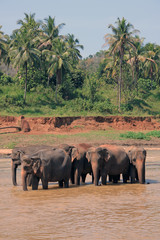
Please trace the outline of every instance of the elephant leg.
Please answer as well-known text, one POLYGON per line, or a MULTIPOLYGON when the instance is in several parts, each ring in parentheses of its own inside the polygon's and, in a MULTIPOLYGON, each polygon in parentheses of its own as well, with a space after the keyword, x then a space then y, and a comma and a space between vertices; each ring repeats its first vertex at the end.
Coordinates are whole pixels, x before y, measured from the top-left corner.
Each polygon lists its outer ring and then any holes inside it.
POLYGON ((64 186, 65 188, 69 188, 69 179, 65 179, 64 182, 64 186))
POLYGON ((82 182, 85 183, 86 177, 87 174, 83 174, 81 175, 82 179, 82 182))
POLYGON ((39 178, 37 176, 33 175, 32 178, 32 190, 38 190, 39 180, 39 178))
POLYGON ((138 182, 139 181, 138 177, 138 173, 136 169, 135 170, 135 178, 138 182))
POLYGON ((76 185, 80 185, 80 176, 79 171, 80 170, 76 169, 75 174, 75 183, 76 185))
POLYGON ((124 173, 126 174, 122 174, 123 178, 123 183, 127 183, 127 181, 129 178, 129 174, 127 173, 128 174, 124 173))
POLYGON ((43 189, 48 189, 48 181, 46 179, 42 179, 42 183, 43 189))
POLYGON ((59 187, 62 188, 63 188, 63 180, 59 181, 59 187))
POLYGON ((28 174, 27 179, 27 186, 31 186, 32 184, 32 174, 28 174))
POLYGON ((73 162, 71 169, 71 181, 73 185, 75 182, 75 178, 74 180, 75 173, 74 164, 73 162))
POLYGON ((104 173, 102 176, 102 184, 105 185, 106 185, 106 179, 107 177, 104 173))
POLYGON ((109 182, 112 182, 113 178, 113 176, 111 175, 109 175, 109 182))
POLYGON ((92 185, 94 182, 94 178, 93 171, 91 175, 92 175, 92 185))
POLYGON ((119 175, 114 175, 112 176, 113 180, 113 183, 116 183, 114 184, 118 183, 119 177, 119 175))
POLYGON ((135 183, 136 174, 136 170, 134 166, 132 164, 130 167, 130 171, 131 183, 135 183))

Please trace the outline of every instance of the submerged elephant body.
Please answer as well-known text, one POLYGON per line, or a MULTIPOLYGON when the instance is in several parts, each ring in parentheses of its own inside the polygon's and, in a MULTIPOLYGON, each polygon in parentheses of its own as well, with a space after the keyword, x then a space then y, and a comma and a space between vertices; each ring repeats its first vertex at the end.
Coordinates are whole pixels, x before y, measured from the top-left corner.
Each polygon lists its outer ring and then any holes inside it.
POLYGON ((117 179, 119 174, 123 174, 123 182, 126 182, 128 178, 129 166, 129 159, 125 151, 122 147, 117 146, 105 145, 101 145, 100 147, 96 148, 90 148, 87 153, 86 155, 87 159, 91 162, 93 174, 94 176, 94 184, 98 186, 99 179, 101 175, 102 179, 102 184, 106 185, 106 181, 107 175, 112 175, 112 177, 116 176, 117 179))
POLYGON ((47 189, 48 187, 48 182, 59 182, 59 186, 62 187, 64 182, 64 186, 67 187, 69 186, 69 180, 71 172, 71 160, 69 154, 67 153, 62 149, 57 149, 55 150, 42 150, 32 155, 24 155, 22 158, 22 172, 21 170, 22 180, 23 190, 27 190, 26 178, 28 174, 32 173, 33 178, 32 179, 32 188, 33 190, 37 190, 39 181, 41 178, 43 189, 47 189))

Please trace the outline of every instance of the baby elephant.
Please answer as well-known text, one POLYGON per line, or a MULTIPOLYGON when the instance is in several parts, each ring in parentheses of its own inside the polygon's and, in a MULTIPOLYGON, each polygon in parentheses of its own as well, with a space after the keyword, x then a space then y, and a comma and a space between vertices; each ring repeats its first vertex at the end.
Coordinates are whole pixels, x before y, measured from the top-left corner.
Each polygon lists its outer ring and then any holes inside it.
POLYGON ((71 161, 70 157, 68 153, 62 149, 54 149, 52 150, 41 150, 32 155, 23 155, 22 160, 22 166, 21 170, 22 182, 23 190, 26 191, 27 189, 26 179, 28 174, 32 173, 32 190, 37 190, 39 181, 41 178, 43 189, 48 189, 48 182, 59 182, 59 186, 63 188, 63 182, 65 187, 69 187, 69 180, 71 172, 71 161))

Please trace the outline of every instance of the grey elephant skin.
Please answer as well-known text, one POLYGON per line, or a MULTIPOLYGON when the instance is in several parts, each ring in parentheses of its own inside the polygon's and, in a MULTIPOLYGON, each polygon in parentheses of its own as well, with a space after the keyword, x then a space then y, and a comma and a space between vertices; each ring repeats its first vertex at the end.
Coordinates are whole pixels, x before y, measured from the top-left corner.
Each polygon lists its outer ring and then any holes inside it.
POLYGON ((72 184, 79 185, 80 185, 80 178, 81 178, 83 183, 85 183, 85 181, 87 174, 92 174, 92 171, 91 164, 86 157, 86 154, 87 150, 92 146, 90 145, 85 143, 81 143, 72 148, 71 157, 72 165, 71 176, 71 180, 72 184))
MULTIPOLYGON (((16 177, 17 167, 21 165, 21 158, 23 154, 32 154, 36 152, 41 149, 49 149, 53 148, 51 146, 43 145, 30 145, 32 146, 22 147, 17 147, 12 150, 11 159, 11 164, 12 178, 12 182, 15 187, 17 185, 17 181, 16 177)), ((31 183, 31 178, 29 184, 30 185, 31 183)))
POLYGON ((95 148, 91 148, 87 151, 86 156, 86 157, 91 163, 94 179, 94 184, 97 185, 99 184, 100 175, 102 178, 102 184, 106 186, 106 181, 107 175, 118 176, 119 174, 123 174, 123 183, 127 182, 129 171, 129 160, 128 156, 123 148, 118 146, 108 145, 102 145, 99 147, 95 148))
POLYGON ((147 152, 146 151, 143 147, 131 146, 126 149, 126 151, 130 160, 130 173, 131 183, 135 183, 137 181, 142 184, 146 183, 145 182, 145 165, 147 152))
MULTIPOLYGON (((12 182, 15 187, 17 185, 17 181, 16 177, 17 167, 21 165, 21 159, 22 155, 27 154, 32 154, 40 150, 45 149, 54 149, 61 148, 68 152, 69 152, 72 147, 67 144, 60 144, 55 147, 47 145, 33 145, 25 147, 17 147, 12 150, 11 158, 11 162, 12 178, 12 182)), ((28 176, 28 184, 30 187, 32 180, 31 176, 28 176)))
POLYGON ((64 187, 69 187, 69 180, 71 172, 71 159, 68 153, 62 149, 56 149, 54 150, 41 150, 36 153, 32 155, 23 155, 22 158, 22 166, 21 170, 22 182, 23 190, 25 191, 27 190, 27 186, 26 179, 28 174, 32 174, 32 189, 37 191, 38 187, 39 181, 41 178, 43 189, 48 189, 48 182, 59 182, 59 186, 62 187, 64 183, 64 187))

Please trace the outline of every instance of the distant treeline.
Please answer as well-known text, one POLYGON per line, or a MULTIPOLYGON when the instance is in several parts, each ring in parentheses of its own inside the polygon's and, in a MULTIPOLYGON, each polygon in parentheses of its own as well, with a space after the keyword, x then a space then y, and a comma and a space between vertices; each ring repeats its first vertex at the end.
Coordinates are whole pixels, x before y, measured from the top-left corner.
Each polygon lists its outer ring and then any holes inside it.
POLYGON ((80 50, 84 48, 73 34, 61 35, 60 30, 66 24, 62 23, 56 26, 55 19, 50 16, 42 21, 35 21, 35 14, 25 14, 24 19, 17 21, 19 28, 14 30, 10 36, 3 33, 0 25, 0 93, 1 99, 0 104, 1 110, 17 106, 21 112, 20 108, 34 104, 38 107, 42 105, 54 109, 61 107, 69 108, 68 105, 72 106, 73 111, 86 111, 104 114, 114 114, 128 112, 132 112, 135 105, 139 108, 146 107, 144 111, 153 114, 160 114, 156 111, 148 112, 154 107, 145 105, 145 101, 153 90, 158 91, 160 83, 160 46, 152 43, 143 44, 143 39, 138 36, 139 31, 135 29, 133 25, 127 22, 124 18, 120 19, 118 18, 114 25, 110 24, 108 27, 112 29, 112 34, 107 33, 104 37, 104 50, 99 51, 95 55, 91 55, 85 59, 82 59, 80 50))

